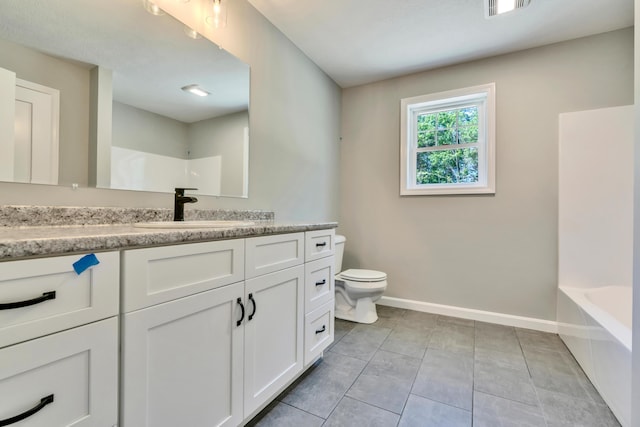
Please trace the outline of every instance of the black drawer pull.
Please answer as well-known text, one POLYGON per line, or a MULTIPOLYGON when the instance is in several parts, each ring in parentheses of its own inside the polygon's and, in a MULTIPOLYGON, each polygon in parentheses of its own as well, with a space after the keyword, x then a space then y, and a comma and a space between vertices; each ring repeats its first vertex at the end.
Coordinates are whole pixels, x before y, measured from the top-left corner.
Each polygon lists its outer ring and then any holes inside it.
POLYGON ((241 310, 241 318, 237 321, 236 325, 239 326, 240 326, 245 316, 245 310, 244 306, 240 297, 237 298, 237 302, 240 306, 241 310))
POLYGON ((253 295, 250 293, 248 296, 249 301, 251 301, 253 305, 253 309, 252 313, 248 316, 248 321, 252 320, 252 319, 256 313, 257 307, 255 300, 253 299, 253 295))
POLYGON ((2 420, 0 420, 0 426, 7 426, 16 423, 25 419, 35 414, 41 410, 46 406, 54 401, 54 395, 52 394, 41 399, 40 403, 36 406, 20 414, 13 417, 2 420))
POLYGON ((22 301, 10 303, 4 303, 0 304, 0 310, 5 310, 19 308, 33 305, 49 300, 56 299, 56 291, 49 291, 51 292, 46 292, 42 294, 42 296, 33 299, 22 301))
POLYGON ((327 243, 325 242, 321 242, 323 243, 316 243, 316 247, 323 247, 327 245, 327 243))
POLYGON ((326 331, 326 325, 323 325, 322 328, 319 329, 314 332, 317 334, 318 334, 322 333, 326 331))
POLYGON ((324 280, 315 283, 315 286, 321 286, 325 284, 326 284, 326 279, 322 279, 324 280))

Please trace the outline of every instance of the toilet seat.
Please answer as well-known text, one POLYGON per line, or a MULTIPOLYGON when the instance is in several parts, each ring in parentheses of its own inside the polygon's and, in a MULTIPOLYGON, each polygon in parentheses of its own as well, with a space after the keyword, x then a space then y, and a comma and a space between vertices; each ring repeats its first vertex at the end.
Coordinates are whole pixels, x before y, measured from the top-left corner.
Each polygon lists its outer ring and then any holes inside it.
POLYGON ((340 278, 354 282, 378 282, 386 280, 387 276, 384 272, 377 271, 373 270, 359 269, 349 269, 339 274, 340 278))
POLYGON ((343 286, 352 293, 362 294, 364 292, 378 291, 385 290, 387 285, 386 279, 387 275, 383 272, 373 270, 357 269, 350 269, 341 273, 336 277, 344 282, 343 286))

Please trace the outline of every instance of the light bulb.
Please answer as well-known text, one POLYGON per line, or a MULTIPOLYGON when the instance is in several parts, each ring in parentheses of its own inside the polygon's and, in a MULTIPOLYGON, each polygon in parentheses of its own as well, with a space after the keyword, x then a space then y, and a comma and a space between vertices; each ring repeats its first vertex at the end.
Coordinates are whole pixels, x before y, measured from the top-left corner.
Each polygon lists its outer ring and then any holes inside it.
POLYGON ((212 0, 213 3, 212 8, 212 16, 208 16, 206 19, 207 23, 215 28, 222 28, 226 26, 227 12, 227 0, 223 3, 223 0, 212 0))
POLYGON ((153 15, 158 16, 164 15, 164 11, 152 1, 150 0, 143 0, 143 4, 146 10, 153 15))
POLYGON ((184 31, 187 36, 193 39, 200 39, 201 37, 201 35, 194 29, 188 26, 184 26, 184 31))

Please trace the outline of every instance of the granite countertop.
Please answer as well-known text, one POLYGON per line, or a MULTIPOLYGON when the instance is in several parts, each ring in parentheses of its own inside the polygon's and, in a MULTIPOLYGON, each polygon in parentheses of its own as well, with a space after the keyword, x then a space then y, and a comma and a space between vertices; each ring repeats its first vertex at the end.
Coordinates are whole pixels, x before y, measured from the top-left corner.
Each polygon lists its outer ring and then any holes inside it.
MULTIPOLYGON (((251 211, 218 211, 214 214, 191 217, 197 219, 227 219, 252 221, 252 225, 229 228, 202 228, 156 229, 135 227, 132 222, 167 220, 164 216, 139 216, 123 213, 121 209, 113 213, 116 217, 134 221, 127 223, 118 223, 96 224, 92 221, 80 221, 76 215, 73 225, 51 225, 46 219, 50 216, 43 212, 42 207, 38 207, 39 222, 49 225, 36 225, 26 220, 19 223, 29 225, 0 224, 0 261, 88 252, 94 252, 198 242, 317 230, 337 227, 337 222, 297 223, 275 222, 272 213, 264 215, 251 211)), ((0 219, 6 212, 6 207, 0 206, 0 219)), ((60 215, 59 207, 51 216, 60 215)))

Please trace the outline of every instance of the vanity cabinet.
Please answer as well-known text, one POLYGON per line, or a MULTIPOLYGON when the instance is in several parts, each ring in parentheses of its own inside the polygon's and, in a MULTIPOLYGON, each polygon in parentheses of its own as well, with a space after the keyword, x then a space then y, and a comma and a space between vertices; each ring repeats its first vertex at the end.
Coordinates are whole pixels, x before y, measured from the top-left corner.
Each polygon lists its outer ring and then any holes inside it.
POLYGON ((322 230, 323 234, 293 233, 223 241, 129 250, 122 253, 123 316, 121 333, 122 351, 121 376, 121 427, 156 427, 182 425, 193 427, 241 425, 263 408, 301 373, 305 366, 317 358, 333 340, 333 261, 332 230, 322 230), (305 265, 305 254, 310 238, 321 244, 322 254, 305 265))
POLYGON ((97 253, 98 264, 76 274, 72 266, 82 255, 0 262, 0 425, 14 424, 34 427, 83 426, 91 427, 238 426, 248 421, 300 375, 333 340, 333 230, 315 231, 97 253))
POLYGON ((0 425, 9 425, 37 427, 66 426, 115 426, 118 419, 118 336, 119 252, 97 254, 99 264, 79 273, 74 272, 72 264, 84 256, 78 255, 0 263, 0 406, 0 425))

